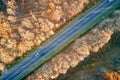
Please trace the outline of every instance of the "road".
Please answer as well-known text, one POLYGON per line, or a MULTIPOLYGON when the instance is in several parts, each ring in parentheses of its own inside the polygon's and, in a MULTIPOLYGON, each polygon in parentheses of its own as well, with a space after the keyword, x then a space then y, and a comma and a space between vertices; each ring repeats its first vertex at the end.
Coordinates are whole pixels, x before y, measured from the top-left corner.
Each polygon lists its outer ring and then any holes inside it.
POLYGON ((100 15, 103 15, 110 10, 115 6, 120 4, 120 0, 114 0, 110 2, 109 2, 106 0, 104 1, 100 4, 94 8, 87 14, 81 18, 72 25, 66 29, 61 33, 55 37, 47 44, 41 48, 37 50, 22 61, 9 70, 8 69, 8 73, 4 74, 0 79, 1 80, 19 80, 26 76, 27 75, 40 65, 41 65, 43 59, 48 57, 50 54, 58 49, 67 42, 82 31, 88 27, 88 25, 89 25, 94 22, 102 16, 100 15))
POLYGON ((0 11, 4 11, 6 8, 6 6, 2 0, 0 0, 0 11))

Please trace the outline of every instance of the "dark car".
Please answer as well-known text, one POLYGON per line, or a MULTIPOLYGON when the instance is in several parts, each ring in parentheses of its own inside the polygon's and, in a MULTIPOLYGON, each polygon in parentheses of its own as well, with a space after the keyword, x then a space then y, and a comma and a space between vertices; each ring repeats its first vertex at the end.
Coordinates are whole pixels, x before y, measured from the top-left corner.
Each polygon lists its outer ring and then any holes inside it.
POLYGON ((0 11, 2 11, 6 9, 6 5, 4 4, 2 0, 0 0, 0 11))

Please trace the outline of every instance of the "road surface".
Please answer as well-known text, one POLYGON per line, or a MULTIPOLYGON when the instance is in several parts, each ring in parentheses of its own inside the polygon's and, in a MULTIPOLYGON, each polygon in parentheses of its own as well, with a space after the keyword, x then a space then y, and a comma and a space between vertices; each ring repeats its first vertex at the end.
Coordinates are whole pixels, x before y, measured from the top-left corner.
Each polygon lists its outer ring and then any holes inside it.
POLYGON ((26 76, 27 75, 37 67, 42 64, 39 63, 45 58, 49 56, 52 52, 56 50, 70 40, 75 36, 88 27, 88 25, 89 25, 94 22, 102 16, 100 15, 103 15, 110 10, 115 6, 120 4, 120 0, 113 0, 110 2, 109 2, 106 0, 103 1, 103 2, 94 8, 87 14, 81 18, 72 25, 66 29, 61 33, 58 35, 47 44, 30 55, 25 59, 18 64, 16 65, 7 72, 9 73, 4 74, 0 79, 1 80, 19 80, 26 76))

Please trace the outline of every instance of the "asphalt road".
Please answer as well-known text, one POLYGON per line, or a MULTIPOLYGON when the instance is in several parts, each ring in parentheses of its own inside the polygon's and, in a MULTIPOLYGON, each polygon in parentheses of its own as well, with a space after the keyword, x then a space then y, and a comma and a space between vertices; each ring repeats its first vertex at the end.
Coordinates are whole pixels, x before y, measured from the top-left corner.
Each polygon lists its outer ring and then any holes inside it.
POLYGON ((64 30, 63 31, 63 32, 58 35, 47 44, 41 48, 37 50, 33 53, 30 55, 25 59, 18 64, 14 66, 14 67, 9 70, 8 71, 8 72, 1 77, 0 80, 19 80, 24 77, 32 71, 33 71, 35 67, 39 65, 39 64, 42 60, 43 59, 49 56, 52 52, 56 50, 61 46, 63 45, 71 39, 76 35, 80 33, 82 31, 88 27, 89 24, 90 26, 90 23, 94 22, 109 10, 113 8, 115 5, 119 5, 120 4, 120 0, 114 0, 110 2, 109 2, 106 0, 94 8, 87 14, 81 18, 68 28, 64 30))
POLYGON ((6 6, 2 0, 0 0, 0 11, 4 11, 6 8, 6 6))

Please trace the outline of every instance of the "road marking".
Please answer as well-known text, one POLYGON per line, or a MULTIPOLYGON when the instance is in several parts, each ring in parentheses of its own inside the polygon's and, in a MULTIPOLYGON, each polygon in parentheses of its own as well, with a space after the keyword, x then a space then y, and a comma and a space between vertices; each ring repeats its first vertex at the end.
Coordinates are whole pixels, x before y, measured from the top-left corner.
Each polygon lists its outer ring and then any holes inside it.
POLYGON ((111 6, 108 7, 103 9, 108 10, 112 8, 112 6, 111 6))

